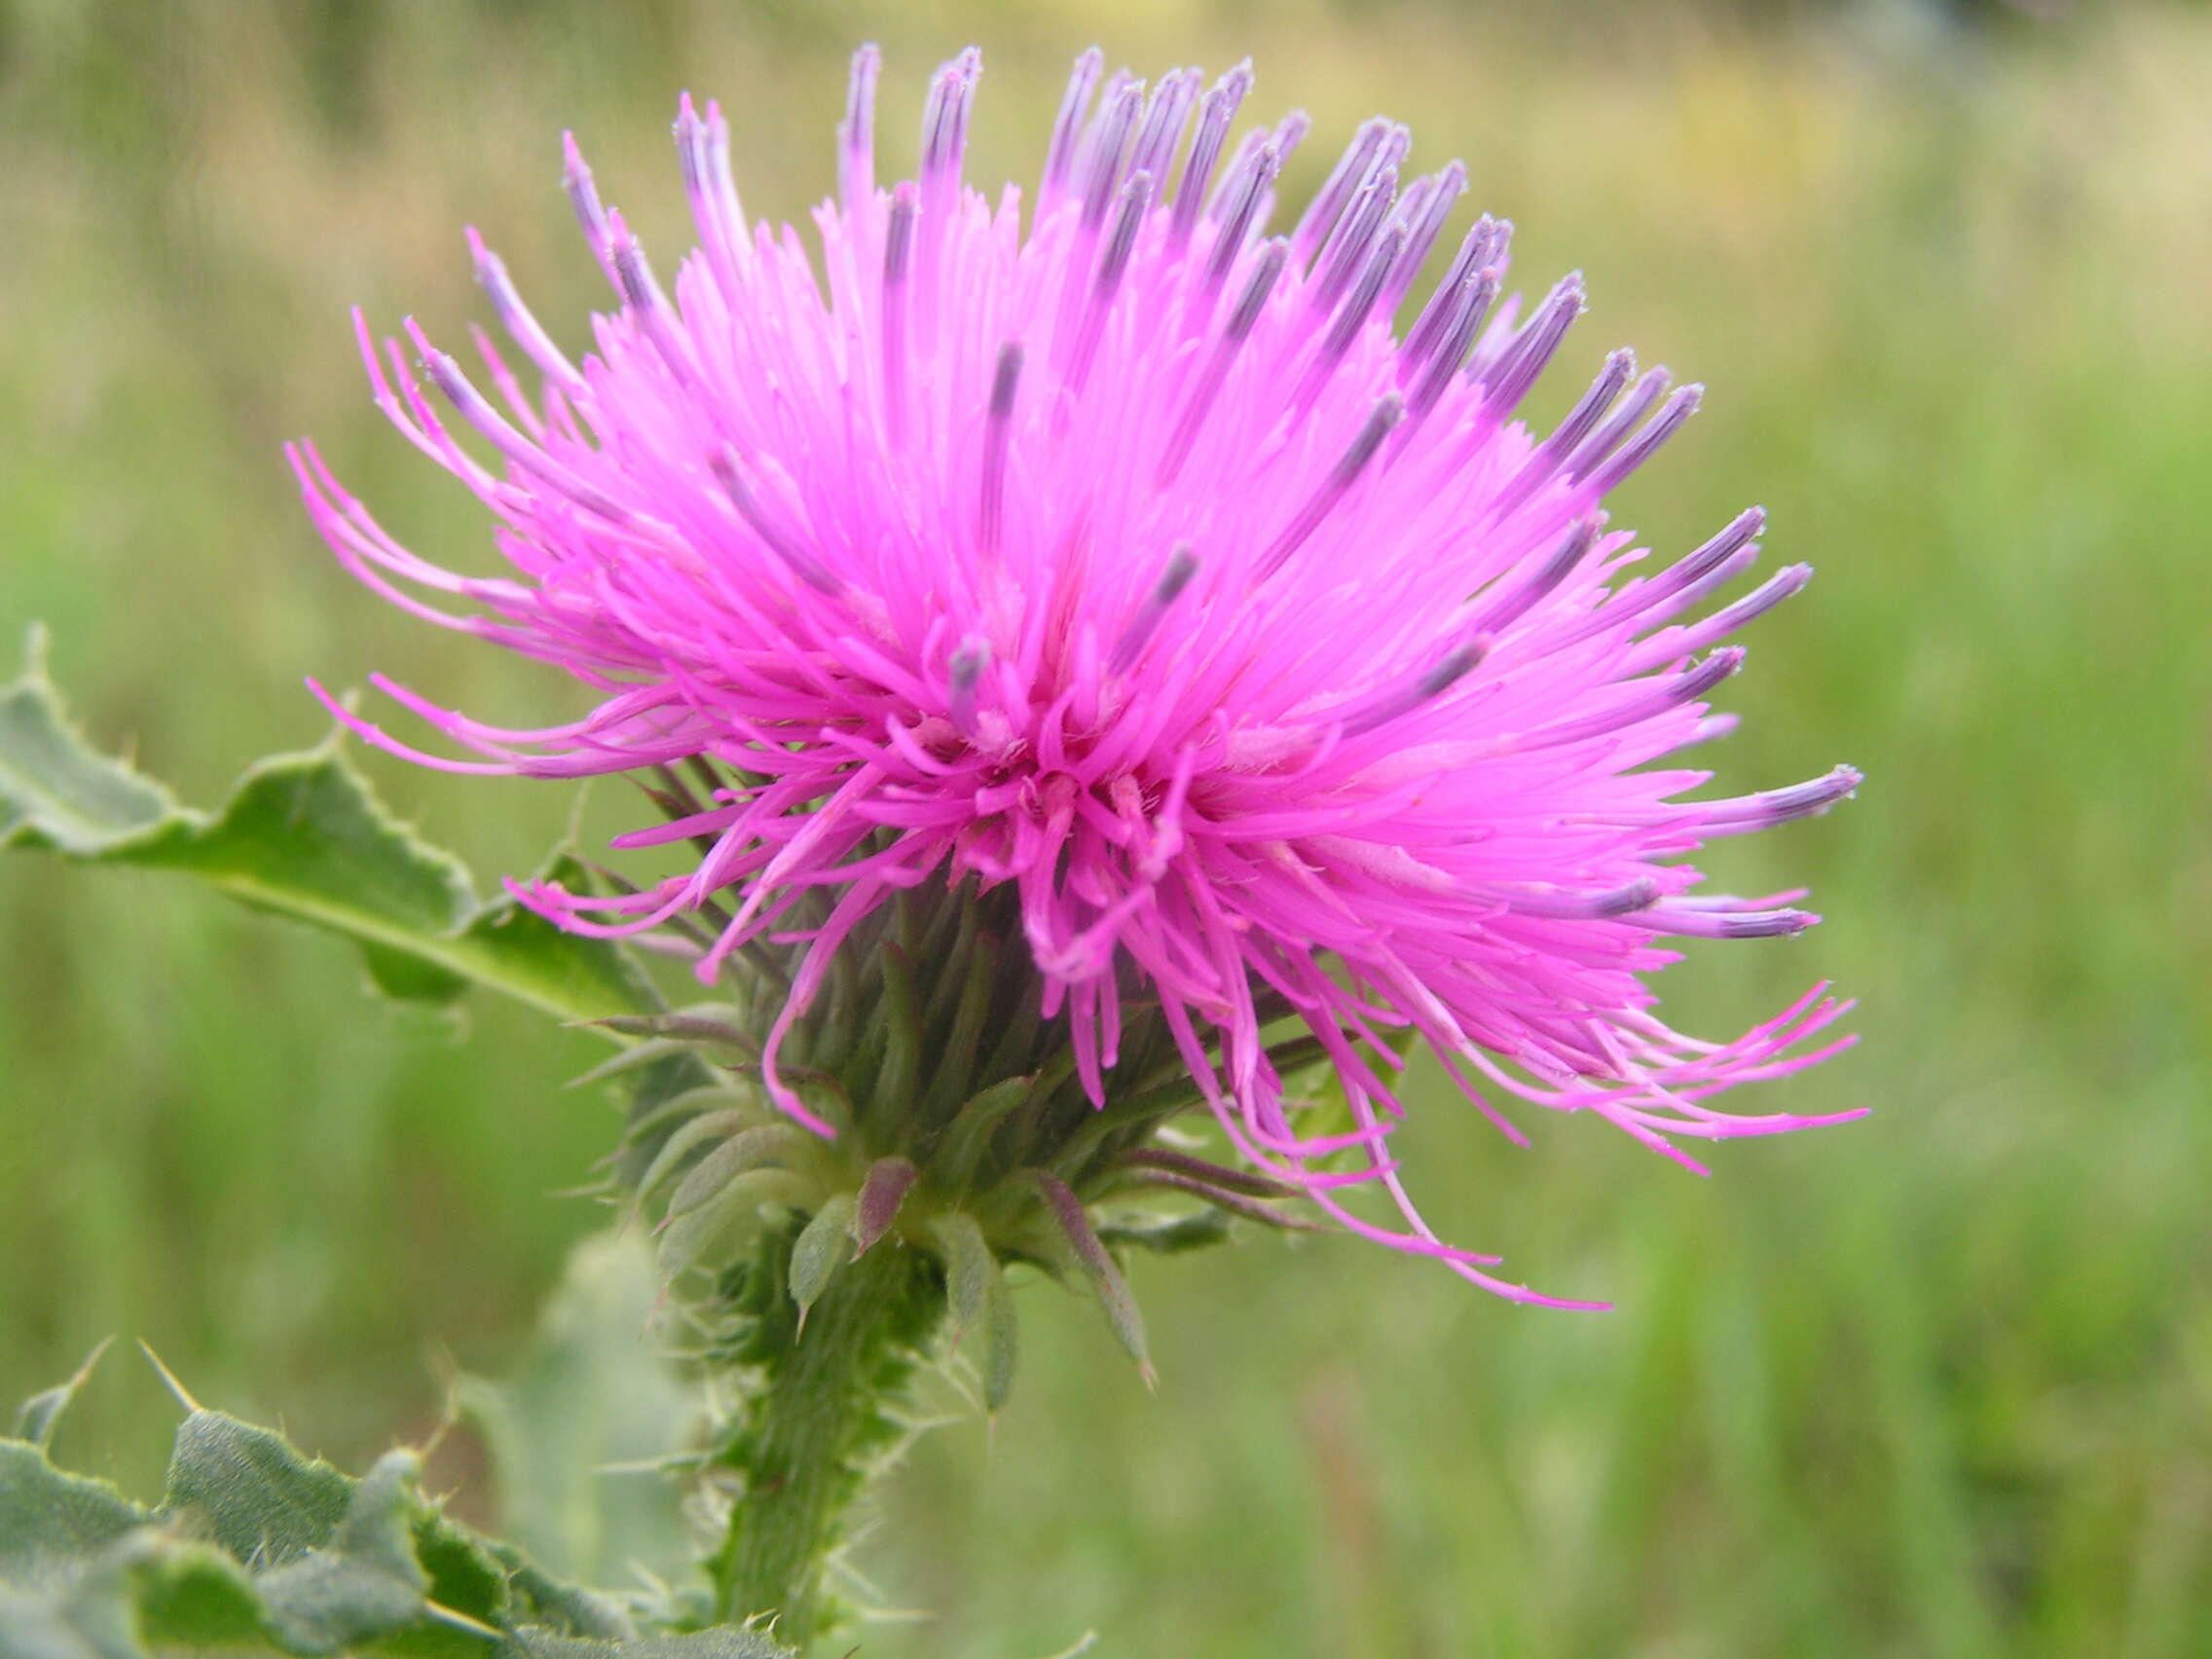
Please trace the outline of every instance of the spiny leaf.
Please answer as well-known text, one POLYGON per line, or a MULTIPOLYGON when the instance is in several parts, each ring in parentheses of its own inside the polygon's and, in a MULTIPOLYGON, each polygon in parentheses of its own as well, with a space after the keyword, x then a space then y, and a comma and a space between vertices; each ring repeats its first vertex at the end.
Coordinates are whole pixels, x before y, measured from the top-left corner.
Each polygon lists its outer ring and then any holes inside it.
MULTIPOLYGON (((464 1377, 457 1388, 460 1408, 481 1436, 490 1459, 503 1532, 549 1570, 600 1583, 626 1580, 635 1563, 670 1579, 689 1568, 690 1553, 678 1484, 648 1467, 684 1447, 699 1410, 697 1395, 642 1334, 659 1296, 649 1249, 635 1235, 602 1234, 578 1242, 539 1317, 536 1335, 518 1367, 502 1381, 464 1377)), ((606 1610, 582 1609, 583 1617, 605 1623, 606 1610)), ((587 1624, 594 1634, 615 1634, 587 1624)))
MULTIPOLYGON (((485 985, 576 1022, 651 1006, 649 992, 611 943, 564 933, 507 898, 479 906, 464 866, 393 819, 333 741, 307 752, 271 756, 249 767, 219 813, 209 814, 180 805, 160 784, 89 747, 71 726, 35 652, 27 673, 0 689, 0 847, 44 848, 75 861, 175 870, 196 876, 242 903, 351 938, 362 950, 371 977, 390 997, 443 1007, 473 982, 485 985)), ((573 880, 581 871, 563 859, 544 874, 573 880)))
POLYGON ((180 1426, 164 1508, 144 1510, 105 1484, 61 1473, 31 1441, 0 1440, 0 1659, 149 1659, 150 1652, 196 1648, 273 1652, 303 1659, 368 1651, 403 1659, 791 1659, 767 1640, 739 1629, 641 1637, 611 1603, 545 1576, 512 1546, 484 1539, 447 1520, 419 1493, 419 1457, 405 1449, 387 1454, 360 1482, 298 1452, 270 1431, 198 1409, 180 1426))
POLYGON ((692 1044, 671 1039, 646 1039, 611 1056, 600 1064, 571 1080, 566 1087, 579 1088, 609 1081, 623 1074, 671 1059, 697 1060, 692 1044))
POLYGON ((104 1599, 26 1596, 0 1585, 0 1659, 138 1659, 138 1649, 129 1624, 129 1608, 111 1608, 104 1599))
POLYGON ((327 1543, 260 1574, 256 1581, 271 1623, 287 1651, 310 1654, 334 1653, 391 1634, 424 1617, 428 1579, 415 1556, 409 1523, 421 1463, 412 1452, 387 1453, 349 1495, 346 1507, 327 1543))
POLYGON ((1158 1189, 1196 1197, 1229 1214, 1282 1231, 1303 1232, 1326 1231, 1320 1223, 1285 1211, 1268 1201, 1239 1192, 1226 1190, 1171 1170, 1139 1168, 1120 1174, 1115 1181, 1115 1191, 1132 1187, 1158 1189))
MULTIPOLYGON (((664 1141, 635 1187, 636 1197, 644 1202, 665 1183, 688 1156, 718 1139, 737 1133, 754 1122, 754 1114, 740 1107, 726 1107, 719 1110, 705 1111, 681 1123, 664 1141)), ((673 1118, 682 1116, 682 1103, 694 1095, 721 1097, 725 1090, 697 1090, 665 1104, 663 1109, 673 1118)))
POLYGON ((707 1630, 645 1636, 618 1643, 581 1640, 550 1632, 522 1629, 512 1631, 493 1659, 792 1659, 789 1651, 758 1633, 733 1626, 721 1626, 707 1630))
POLYGON ((883 1237, 894 1223, 907 1192, 918 1178, 919 1170, 910 1159, 896 1155, 876 1160, 866 1174, 852 1222, 852 1233, 857 1254, 864 1254, 883 1237))
POLYGON ((131 1537, 116 1564, 130 1576, 141 1634, 153 1646, 264 1646, 269 1619, 262 1595, 243 1567, 212 1547, 148 1530, 131 1537))
POLYGON ((782 1168, 756 1168, 729 1181, 707 1203, 670 1220, 661 1232, 657 1254, 663 1281, 671 1281, 696 1265, 717 1265, 706 1260, 722 1246, 757 1227, 763 1205, 780 1204, 802 1207, 815 1196, 815 1186, 804 1177, 782 1168))
POLYGON ((23 1588, 42 1588, 66 1580, 75 1565, 153 1519, 107 1484, 59 1472, 49 1462, 43 1449, 27 1441, 0 1440, 0 1582, 23 1588))
POLYGON ((790 1291, 798 1308, 801 1328, 809 1309, 824 1292, 837 1269, 848 1261, 852 1253, 851 1230, 856 1209, 855 1195, 840 1191, 828 1198, 793 1241, 788 1278, 790 1291))
POLYGON ((1154 1169, 1171 1173, 1220 1190, 1262 1198, 1278 1198, 1298 1196, 1298 1189, 1269 1176, 1225 1165, 1163 1147, 1142 1146, 1124 1152, 1113 1161, 1115 1165, 1154 1169))
POLYGON ((100 1342, 67 1382, 34 1395, 19 1410, 14 1433, 15 1438, 34 1443, 43 1450, 49 1448, 60 1418, 90 1378, 95 1366, 114 1339, 108 1338, 100 1342))
POLYGON ((1029 1175, 1097 1297, 1117 1338, 1135 1361, 1149 1387, 1156 1378, 1148 1357, 1141 1313, 1117 1265, 1090 1226, 1083 1202, 1066 1184, 1047 1171, 1032 1169, 1029 1175))
POLYGON ((179 1426, 170 1460, 164 1508, 170 1515, 195 1515, 227 1553, 261 1567, 283 1565, 327 1541, 344 1519, 354 1483, 327 1462, 304 1456, 273 1430, 247 1424, 219 1412, 201 1410, 190 1414, 179 1426))
POLYGON ((1016 1359, 1017 1326, 1011 1291, 1004 1274, 995 1265, 988 1283, 985 1305, 985 1354, 983 1368, 985 1410, 996 1415, 1011 1396, 1016 1359))
POLYGON ((670 1198, 666 1214, 672 1218, 691 1211, 725 1190, 732 1181, 777 1159, 803 1150, 808 1135, 794 1124, 779 1123, 744 1129, 716 1146, 688 1171, 670 1198))
POLYGON ((1119 1221, 1098 1228, 1098 1238, 1110 1248, 1138 1247, 1157 1254, 1171 1255, 1225 1242, 1230 1235, 1227 1215, 1217 1209, 1207 1209, 1154 1222, 1119 1221))
POLYGON ((985 1314, 987 1299, 1000 1270, 977 1222, 964 1210, 948 1210, 932 1219, 930 1231, 942 1249, 946 1272, 948 1301, 953 1319, 956 1342, 978 1324, 985 1314))
POLYGON ((974 1217, 961 1210, 948 1210, 932 1219, 929 1230, 942 1250, 956 1343, 979 1327, 983 1334, 982 1381, 986 1411, 996 1415, 1011 1395, 1016 1353, 1017 1326, 1011 1292, 1001 1267, 974 1217))
POLYGON ((714 1044, 733 1048, 757 1055, 760 1046, 754 1036, 728 1021, 686 1012, 637 1015, 613 1015, 582 1023, 608 1029, 623 1035, 676 1040, 690 1044, 714 1044))

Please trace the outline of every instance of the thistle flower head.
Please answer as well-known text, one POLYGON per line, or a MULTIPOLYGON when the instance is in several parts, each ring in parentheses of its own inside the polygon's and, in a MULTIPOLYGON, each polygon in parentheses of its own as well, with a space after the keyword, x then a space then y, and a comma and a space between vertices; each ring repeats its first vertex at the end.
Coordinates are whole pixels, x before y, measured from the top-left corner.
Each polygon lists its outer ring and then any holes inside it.
POLYGON ((1432 1258, 1513 1299, 1541 1301, 1420 1223, 1388 1154, 1403 1052, 1418 1040, 1510 1135, 1502 1102, 1590 1113, 1694 1169, 1679 1141, 1777 1131, 1814 1120, 1723 1115, 1714 1094, 1812 1063, 1842 1006, 1816 991, 1732 1043, 1692 1042, 1657 1019, 1646 977, 1674 960, 1669 938, 1769 939, 1816 921, 1792 900, 1709 896, 1682 858, 1705 842, 1823 811, 1857 786, 1851 768, 1769 793, 1696 799, 1709 774, 1669 757, 1728 728, 1707 700, 1744 662, 1736 631, 1805 584, 1797 565, 1721 604, 1758 557, 1756 509, 1677 559, 1654 559, 1607 522, 1603 498, 1684 424, 1701 393, 1616 351, 1556 428, 1531 430, 1515 414, 1584 309, 1577 276, 1527 307, 1503 292, 1511 225, 1483 216, 1453 240, 1463 168, 1412 176, 1407 129, 1370 121, 1295 213, 1277 196, 1306 118, 1239 129, 1250 69, 1139 80, 1080 59, 1032 190, 980 194, 961 172, 980 56, 966 52, 930 82, 915 180, 877 182, 874 51, 861 51, 837 145, 837 190, 803 235, 746 217, 719 111, 682 102, 674 134, 699 240, 665 283, 571 142, 566 188, 615 300, 580 356, 555 344, 472 232, 478 276, 520 364, 480 335, 469 370, 409 321, 406 344, 361 339, 377 402, 405 435, 490 508, 508 574, 461 576, 398 546, 305 445, 293 456, 311 512, 346 569, 411 612, 563 667, 601 698, 586 719, 527 731, 494 727, 378 682, 472 759, 430 756, 340 711, 372 743, 450 770, 568 778, 704 761, 709 787, 617 845, 697 844, 696 866, 642 891, 594 895, 525 884, 521 897, 567 929, 621 935, 705 918, 696 966, 712 981, 732 952, 768 944, 790 959, 758 1062, 769 1094, 817 1128, 784 1052, 836 966, 902 894, 982 892, 1016 919, 1035 1014, 1062 1030, 1088 1099, 1109 1098, 1134 1014, 1192 1076, 1237 1154, 1356 1233, 1432 1258), (1303 1112, 1269 1045, 1301 1026, 1342 1085, 1343 1114, 1303 1112), (1361 1180, 1385 1188, 1400 1217, 1380 1223, 1346 1201, 1361 1180))

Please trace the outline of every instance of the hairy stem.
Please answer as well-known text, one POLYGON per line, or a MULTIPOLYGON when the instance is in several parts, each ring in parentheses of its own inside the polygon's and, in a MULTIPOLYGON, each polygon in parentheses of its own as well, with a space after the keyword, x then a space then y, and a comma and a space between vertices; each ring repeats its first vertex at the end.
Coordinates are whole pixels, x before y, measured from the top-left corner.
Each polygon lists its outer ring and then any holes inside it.
POLYGON ((889 1238, 838 1271, 801 1323, 786 1287, 793 1230, 773 1232, 747 1276, 746 1299, 758 1323, 746 1356, 758 1370, 720 1456, 745 1478, 724 1543, 712 1564, 724 1616, 734 1621, 772 1614, 776 1639, 801 1651, 826 1623, 824 1570, 843 1532, 843 1517, 870 1474, 908 1432, 898 1412, 922 1350, 943 1316, 944 1295, 940 1273, 928 1259, 889 1238))

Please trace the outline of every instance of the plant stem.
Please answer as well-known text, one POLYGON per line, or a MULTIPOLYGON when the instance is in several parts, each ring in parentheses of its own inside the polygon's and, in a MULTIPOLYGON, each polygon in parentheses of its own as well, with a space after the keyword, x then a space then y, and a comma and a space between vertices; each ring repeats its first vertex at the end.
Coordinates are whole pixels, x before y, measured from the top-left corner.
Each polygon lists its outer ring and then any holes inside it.
POLYGON ((923 1347, 943 1316, 944 1297, 940 1275, 930 1260, 889 1238, 838 1271, 800 1325, 785 1285, 793 1232, 779 1232, 764 1240, 748 1300, 761 1325, 748 1357, 760 1367, 721 1458, 744 1473, 745 1488, 732 1512, 728 1536, 712 1564, 724 1616, 734 1622, 772 1613, 775 1639, 802 1652, 825 1623, 823 1568, 842 1534, 843 1515, 869 1476, 908 1432, 897 1412, 923 1347))

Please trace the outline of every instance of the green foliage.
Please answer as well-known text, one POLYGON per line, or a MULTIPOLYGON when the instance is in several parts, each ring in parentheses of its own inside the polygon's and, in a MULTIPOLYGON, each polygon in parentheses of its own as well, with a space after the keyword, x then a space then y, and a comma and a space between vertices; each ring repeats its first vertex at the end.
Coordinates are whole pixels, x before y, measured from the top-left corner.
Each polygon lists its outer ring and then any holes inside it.
POLYGON ((680 1634, 643 1630, 619 1602, 548 1578, 512 1546, 485 1538, 448 1519, 420 1491, 421 1460, 411 1449, 387 1452, 359 1481, 299 1452, 276 1433, 194 1405, 178 1428, 162 1503, 142 1508, 109 1485, 62 1472, 35 1441, 0 1439, 0 1659, 143 1659, 149 1652, 184 1648, 249 1649, 310 1659, 357 1650, 429 1659, 769 1659, 784 1651, 754 1633, 726 1628, 680 1634))
MULTIPOLYGON (((461 862, 422 840, 387 813, 333 739, 313 751, 268 757, 248 769, 220 812, 210 816, 180 805, 163 787, 123 762, 92 751, 72 727, 42 664, 36 635, 26 674, 0 689, 0 845, 49 850, 73 860, 173 870, 196 876, 245 903, 349 937, 359 945, 372 981, 392 998, 441 1007, 454 1003, 471 983, 483 984, 568 1019, 588 1020, 639 1007, 648 1000, 642 983, 611 944, 564 933, 507 898, 480 904, 461 862)), ((564 859, 546 872, 574 884, 582 872, 564 859)))
POLYGON ((650 1254, 633 1234, 607 1233, 587 1237, 572 1250, 560 1283, 540 1312, 537 1333, 521 1362, 502 1379, 462 1378, 458 1396, 462 1415, 484 1439, 496 1478, 503 1530, 516 1545, 552 1571, 589 1583, 622 1583, 641 1569, 660 1581, 679 1582, 697 1566, 673 1471, 698 1429, 699 1391, 683 1382, 647 1334, 660 1295, 650 1254))

